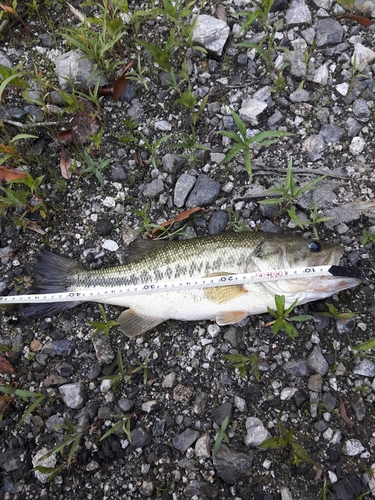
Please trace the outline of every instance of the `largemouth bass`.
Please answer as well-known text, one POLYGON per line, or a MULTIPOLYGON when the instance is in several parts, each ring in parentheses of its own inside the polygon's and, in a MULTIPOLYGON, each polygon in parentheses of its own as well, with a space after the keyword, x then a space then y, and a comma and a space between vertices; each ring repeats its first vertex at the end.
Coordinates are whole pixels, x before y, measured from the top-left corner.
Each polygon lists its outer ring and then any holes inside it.
MULTIPOLYGON (((117 286, 146 284, 222 275, 255 272, 268 272, 273 270, 324 265, 338 265, 343 251, 341 247, 303 238, 251 231, 231 233, 177 241, 142 241, 132 245, 126 264, 101 270, 86 270, 70 259, 43 250, 36 258, 34 283, 31 293, 81 292, 90 290, 101 291, 117 286)), ((129 296, 113 297, 99 301, 128 308, 118 318, 120 330, 130 337, 142 334, 169 319, 188 321, 214 320, 220 325, 234 324, 248 316, 267 312, 267 307, 274 307, 274 294, 284 295, 287 307, 296 300, 301 304, 327 297, 338 291, 358 285, 363 280, 351 277, 319 276, 321 277, 225 286, 211 288, 163 292, 129 296)), ((49 316, 75 306, 80 302, 58 302, 54 303, 31 305, 24 308, 24 315, 49 316)))

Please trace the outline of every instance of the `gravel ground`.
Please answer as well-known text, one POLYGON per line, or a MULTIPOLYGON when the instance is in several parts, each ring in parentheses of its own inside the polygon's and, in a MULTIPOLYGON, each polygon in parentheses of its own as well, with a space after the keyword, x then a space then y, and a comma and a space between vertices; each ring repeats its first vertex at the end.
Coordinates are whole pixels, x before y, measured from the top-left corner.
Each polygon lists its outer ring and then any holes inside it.
MULTIPOLYGON (((211 1, 189 6, 190 14, 180 18, 187 27, 192 14, 201 14, 190 45, 181 34, 181 26, 164 14, 139 18, 138 39, 131 28, 115 48, 118 74, 132 60, 127 87, 117 100, 105 95, 99 103, 79 101, 80 92, 95 84, 94 65, 65 40, 60 32, 81 25, 64 1, 18 3, 18 17, 2 14, 0 64, 13 69, 22 62, 27 89, 8 85, 2 94, 0 110, 2 165, 26 167, 34 179, 44 175, 39 186, 32 183, 25 203, 9 206, 0 221, 1 295, 25 293, 31 284, 33 258, 43 247, 75 259, 89 269, 122 262, 128 244, 187 209, 199 206, 203 208, 169 230, 183 229, 185 238, 247 227, 312 237, 314 227, 322 240, 345 247, 342 264, 360 268, 374 265, 374 243, 363 243, 364 230, 375 234, 374 171, 374 30, 350 18, 336 19, 348 12, 330 0, 276 2, 269 15, 244 26, 248 17, 238 13, 255 9, 249 0, 211 1), (274 130, 292 133, 263 148, 253 144, 251 180, 241 152, 229 162, 224 161, 234 141, 219 132, 237 131, 231 108, 245 121, 248 138, 261 131, 274 130), (279 205, 262 205, 263 191, 284 183, 290 159, 297 187, 326 174, 326 178, 296 201, 296 214, 306 225, 302 230, 279 205), (18 134, 31 134, 37 137, 15 140, 17 150, 7 159, 9 141, 18 134), (320 217, 332 217, 327 223, 307 224, 315 205, 320 217), (71 100, 70 81, 79 82, 71 100), (175 42, 168 55, 168 37, 175 42), (187 78, 179 80, 183 68, 187 78)), ((373 338, 375 309, 372 283, 333 296, 328 302, 340 312, 357 312, 356 318, 322 316, 328 309, 324 301, 297 307, 297 314, 313 314, 315 321, 297 323, 298 338, 270 332, 268 315, 249 317, 239 325, 220 327, 211 322, 188 323, 171 321, 138 338, 128 339, 111 327, 108 337, 101 333, 93 338, 94 327, 87 321, 103 321, 97 304, 85 304, 51 319, 27 319, 18 306, 3 308, 0 335, 0 385, 9 389, 0 398, 2 417, 0 424, 1 499, 130 499, 153 498, 168 499, 346 500, 375 497, 375 363, 373 350, 358 351, 353 348, 373 338), (259 377, 250 364, 244 378, 227 355, 257 356, 259 377), (274 450, 258 447, 267 438, 280 436, 274 450), (223 441, 219 451, 212 449, 221 437, 223 441), (37 399, 22 391, 38 392, 37 399), (47 452, 61 446, 46 459, 47 452)), ((101 8, 71 3, 89 17, 102 16, 101 8)), ((113 62, 102 72, 100 85, 114 84, 113 62)), ((144 14, 154 6, 146 2, 129 4, 130 16, 139 8, 144 14)), ((371 18, 375 4, 369 1, 354 10, 371 18)), ((108 320, 117 318, 120 308, 105 306, 108 320)), ((98 27, 92 19, 88 33, 99 39, 98 27)))

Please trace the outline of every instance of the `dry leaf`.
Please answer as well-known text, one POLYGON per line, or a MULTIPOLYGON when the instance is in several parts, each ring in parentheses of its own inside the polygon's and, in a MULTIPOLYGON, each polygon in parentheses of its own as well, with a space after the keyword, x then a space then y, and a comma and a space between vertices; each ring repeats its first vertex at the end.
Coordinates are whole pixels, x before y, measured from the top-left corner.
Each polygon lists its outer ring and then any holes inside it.
POLYGON ((77 144, 80 145, 86 144, 91 142, 90 136, 95 135, 99 132, 100 128, 98 120, 93 116, 84 111, 78 111, 73 118, 71 124, 71 132, 73 141, 77 144))
POLYGON ((127 83, 126 74, 133 65, 134 61, 132 60, 131 60, 124 69, 121 74, 119 78, 114 82, 113 89, 113 100, 115 101, 119 99, 125 90, 127 83))
POLYGON ((71 178, 72 174, 71 167, 72 163, 71 159, 66 151, 64 147, 62 147, 60 159, 60 168, 62 177, 67 180, 71 178))
MULTIPOLYGON (((85 20, 85 16, 77 9, 69 3, 67 1, 67 5, 68 7, 71 11, 77 18, 78 19, 82 22, 86 21, 85 20)), ((91 25, 87 20, 87 25, 90 29, 91 25)))
POLYGON ((366 27, 368 27, 372 25, 372 21, 369 19, 363 16, 358 15, 350 12, 344 15, 338 17, 337 19, 349 19, 353 20, 358 23, 366 27))
POLYGON ((227 23, 227 16, 225 8, 221 3, 217 8, 216 11, 216 17, 221 20, 227 23))
POLYGON ((339 408, 340 414, 342 418, 346 424, 349 428, 352 428, 355 424, 349 417, 347 414, 346 407, 344 401, 340 399, 339 402, 339 408))
POLYGON ((22 220, 26 222, 26 224, 27 228, 42 235, 46 234, 45 232, 39 225, 36 221, 32 221, 26 218, 25 218, 22 220))
POLYGON ((67 130, 64 130, 58 133, 58 140, 62 143, 66 143, 72 141, 72 130, 71 129, 67 130))
POLYGON ((16 179, 24 178, 28 177, 24 171, 16 169, 11 169, 5 166, 0 166, 0 181, 10 182, 16 179))
POLYGON ((0 373, 14 374, 15 372, 13 367, 2 355, 0 358, 0 373))
MULTIPOLYGON (((196 207, 189 209, 182 212, 176 216, 176 218, 167 221, 160 224, 158 225, 166 228, 174 224, 174 223, 181 222, 185 220, 195 213, 201 211, 205 212, 209 212, 209 210, 204 209, 201 207, 196 207)), ((160 232, 160 229, 156 228, 151 232, 151 237, 153 237, 160 232)))

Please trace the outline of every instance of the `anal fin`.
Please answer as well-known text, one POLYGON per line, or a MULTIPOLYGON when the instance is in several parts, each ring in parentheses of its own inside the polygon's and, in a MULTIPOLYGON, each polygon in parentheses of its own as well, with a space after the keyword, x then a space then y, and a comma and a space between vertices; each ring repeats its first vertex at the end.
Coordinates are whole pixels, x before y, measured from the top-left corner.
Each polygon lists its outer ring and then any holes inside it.
POLYGON ((120 324, 118 327, 119 330, 129 337, 134 337, 142 334, 148 331, 167 320, 169 318, 156 318, 141 316, 136 313, 131 309, 127 309, 120 314, 118 321, 120 324))
POLYGON ((221 312, 217 315, 215 319, 218 325, 222 326, 225 325, 230 324, 234 324, 239 322, 248 316, 249 314, 248 312, 240 311, 229 311, 225 312, 221 312))

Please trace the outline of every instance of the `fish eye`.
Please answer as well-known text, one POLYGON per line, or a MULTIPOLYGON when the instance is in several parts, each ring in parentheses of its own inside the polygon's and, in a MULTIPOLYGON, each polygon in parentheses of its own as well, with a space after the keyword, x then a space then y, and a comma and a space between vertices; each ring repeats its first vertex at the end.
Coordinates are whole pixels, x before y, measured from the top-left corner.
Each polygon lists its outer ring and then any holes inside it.
POLYGON ((308 245, 311 252, 317 252, 321 251, 322 247, 320 242, 316 240, 311 240, 308 245))

